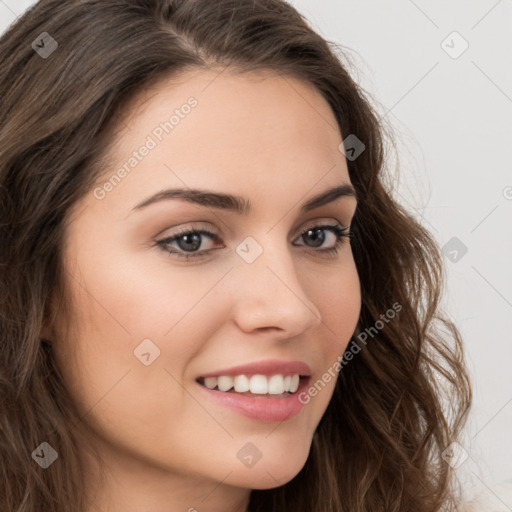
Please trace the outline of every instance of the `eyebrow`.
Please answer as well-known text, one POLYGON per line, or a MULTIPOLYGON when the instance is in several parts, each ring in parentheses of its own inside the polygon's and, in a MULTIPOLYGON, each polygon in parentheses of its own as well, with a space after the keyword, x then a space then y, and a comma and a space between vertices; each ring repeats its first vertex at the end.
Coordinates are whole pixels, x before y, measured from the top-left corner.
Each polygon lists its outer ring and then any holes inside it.
MULTIPOLYGON (((229 211, 246 216, 251 212, 251 204, 249 200, 245 198, 228 194, 197 189, 168 189, 159 192, 134 207, 132 211, 140 210, 150 205, 164 200, 181 199, 185 201, 203 206, 229 211)), ((301 213, 305 213, 309 211, 334 201, 342 197, 353 197, 357 199, 356 191, 352 185, 345 183, 344 184, 328 189, 309 199, 301 208, 301 213)))

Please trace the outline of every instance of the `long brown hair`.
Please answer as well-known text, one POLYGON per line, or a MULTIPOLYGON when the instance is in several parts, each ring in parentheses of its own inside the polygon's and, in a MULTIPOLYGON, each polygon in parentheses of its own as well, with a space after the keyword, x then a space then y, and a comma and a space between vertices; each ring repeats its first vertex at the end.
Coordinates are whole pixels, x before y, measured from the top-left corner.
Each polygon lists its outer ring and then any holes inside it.
POLYGON ((82 491, 83 467, 78 455, 77 412, 52 357, 51 344, 40 335, 49 314, 51 298, 62 288, 64 274, 60 257, 68 210, 91 189, 102 168, 120 106, 145 87, 189 69, 227 67, 238 71, 269 70, 310 83, 321 93, 334 112, 343 139, 353 133, 366 147, 356 159, 347 159, 349 174, 358 196, 358 208, 352 224, 352 248, 361 283, 362 309, 358 325, 344 361, 332 399, 317 429, 306 465, 292 481, 278 488, 251 491, 251 512, 411 511, 457 510, 452 467, 440 455, 460 435, 471 401, 471 388, 463 360, 462 343, 457 327, 439 312, 444 280, 441 254, 432 236, 395 199, 385 183, 386 141, 394 140, 365 93, 348 74, 349 64, 339 46, 320 37, 291 5, 281 0, 42 0, 20 17, 0 39, 2 63, 0 70, 0 274, 0 510, 12 512, 84 512, 87 500, 82 491), (44 441, 56 449, 60 460, 43 470, 30 455, 44 441), (382 321, 382 317, 396 303, 401 308, 391 321, 382 321))

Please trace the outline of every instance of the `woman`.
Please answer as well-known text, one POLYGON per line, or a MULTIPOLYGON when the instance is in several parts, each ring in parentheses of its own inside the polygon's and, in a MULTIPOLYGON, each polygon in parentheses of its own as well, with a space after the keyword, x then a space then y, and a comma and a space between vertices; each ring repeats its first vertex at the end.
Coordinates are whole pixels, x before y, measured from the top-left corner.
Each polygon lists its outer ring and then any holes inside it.
POLYGON ((383 181, 385 130, 367 99, 346 71, 335 48, 314 32, 292 6, 279 0, 68 0, 41 0, 2 35, 0 166, 2 246, 1 468, 0 511, 154 511, 426 511, 458 509, 450 457, 470 406, 471 395, 458 329, 438 311, 443 279, 440 251, 429 233, 394 200, 383 181))

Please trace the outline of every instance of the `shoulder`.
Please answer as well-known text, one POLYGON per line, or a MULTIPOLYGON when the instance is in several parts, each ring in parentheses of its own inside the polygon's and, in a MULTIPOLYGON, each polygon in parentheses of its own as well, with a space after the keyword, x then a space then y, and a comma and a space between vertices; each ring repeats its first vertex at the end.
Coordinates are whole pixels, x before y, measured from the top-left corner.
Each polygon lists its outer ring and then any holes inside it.
POLYGON ((512 509, 512 479, 502 482, 482 492, 480 492, 465 505, 462 512, 510 512, 512 509))

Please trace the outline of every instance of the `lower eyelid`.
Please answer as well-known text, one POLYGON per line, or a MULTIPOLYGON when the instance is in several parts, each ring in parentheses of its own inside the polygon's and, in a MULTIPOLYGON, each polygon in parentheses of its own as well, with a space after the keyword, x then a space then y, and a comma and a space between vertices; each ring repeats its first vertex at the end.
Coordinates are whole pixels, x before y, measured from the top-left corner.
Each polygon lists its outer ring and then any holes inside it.
MULTIPOLYGON (((158 246, 169 254, 174 255, 178 258, 191 259, 195 257, 206 256, 210 255, 212 251, 225 248, 226 247, 220 247, 198 251, 188 252, 178 248, 173 248, 176 250, 169 250, 166 247, 181 237, 190 234, 199 234, 210 239, 212 241, 218 243, 223 241, 216 233, 210 232, 204 229, 196 229, 174 234, 157 242, 158 246)), ((327 231, 331 233, 335 236, 335 246, 321 249, 310 248, 313 252, 324 253, 331 251, 335 251, 341 241, 341 244, 344 239, 352 235, 345 233, 350 227, 350 225, 344 226, 338 223, 334 224, 318 224, 306 227, 295 237, 295 241, 299 239, 309 230, 319 228, 323 231, 327 231), (344 232, 339 238, 335 229, 344 232)), ((298 246, 308 247, 305 243, 298 244, 298 246)))

